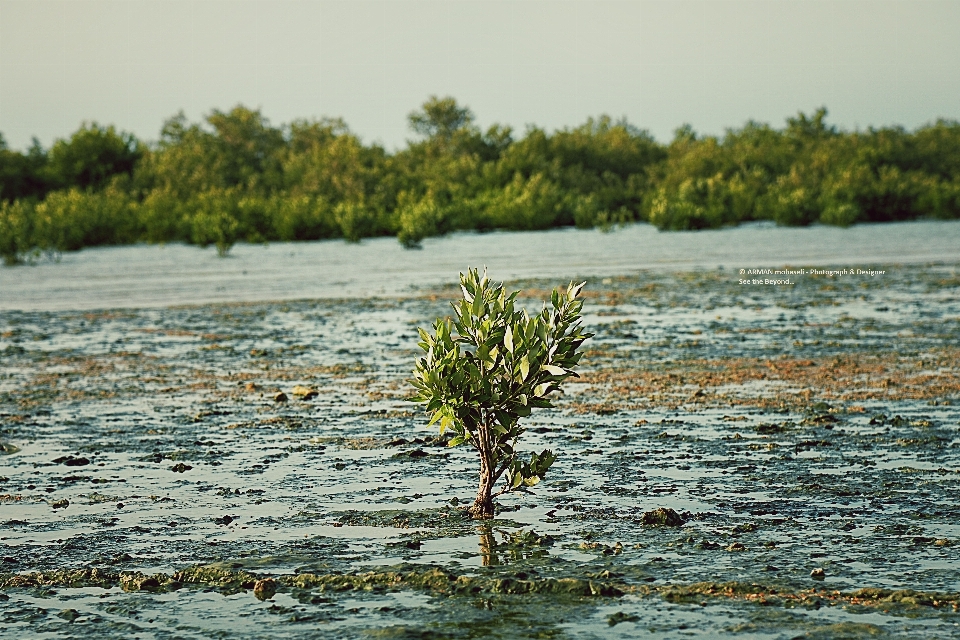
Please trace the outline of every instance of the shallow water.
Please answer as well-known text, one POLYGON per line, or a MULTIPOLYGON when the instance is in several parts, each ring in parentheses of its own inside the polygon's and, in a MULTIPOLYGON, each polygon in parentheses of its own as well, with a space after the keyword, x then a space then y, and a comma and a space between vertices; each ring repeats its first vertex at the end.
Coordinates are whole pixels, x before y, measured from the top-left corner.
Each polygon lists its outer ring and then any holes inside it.
MULTIPOLYGON (((486 526, 464 519, 460 509, 475 493, 476 460, 467 449, 446 447, 404 397, 416 346, 416 329, 447 311, 453 284, 391 296, 90 311, 4 311, 0 322, 0 541, 3 545, 0 612, 4 633, 42 637, 351 637, 368 634, 390 637, 960 637, 960 501, 960 263, 872 264, 883 276, 801 277, 791 286, 742 285, 734 268, 598 270, 587 288, 586 323, 595 334, 583 363, 583 376, 557 404, 529 418, 521 450, 552 448, 561 455, 544 482, 526 494, 503 496, 497 519, 486 526), (214 579, 123 591, 117 578, 84 585, 49 572, 90 568, 133 575, 176 572, 211 563, 228 575, 275 576, 280 592, 263 602, 239 583, 214 579), (412 576, 390 586, 300 587, 292 582, 297 575, 356 577, 396 571, 412 576), (611 586, 618 592, 520 593, 503 581, 545 587, 558 578, 611 586), (431 567, 476 583, 476 590, 454 590, 416 582, 431 567), (866 604, 851 595, 861 588, 911 589, 924 594, 866 604), (685 520, 677 527, 643 525, 643 514, 659 507, 675 509, 685 520), (315 387, 318 397, 298 400, 294 385, 315 387), (739 585, 729 591, 692 587, 706 581, 739 585), (11 579, 48 572, 27 585, 11 579)), ((515 281, 532 308, 563 275, 515 281)))
POLYGON ((177 304, 405 295, 418 287, 440 286, 468 266, 484 266, 500 279, 585 277, 635 274, 641 269, 748 268, 755 267, 838 267, 954 261, 960 258, 960 221, 923 221, 855 226, 848 229, 817 226, 806 228, 777 227, 766 223, 688 233, 660 232, 650 225, 638 224, 610 231, 566 229, 541 232, 462 234, 424 240, 422 251, 404 250, 394 238, 369 239, 355 246, 339 241, 235 246, 227 259, 218 259, 215 250, 181 245, 95 248, 61 255, 59 263, 43 259, 31 268, 0 268, 0 310, 57 310, 165 306, 177 304))

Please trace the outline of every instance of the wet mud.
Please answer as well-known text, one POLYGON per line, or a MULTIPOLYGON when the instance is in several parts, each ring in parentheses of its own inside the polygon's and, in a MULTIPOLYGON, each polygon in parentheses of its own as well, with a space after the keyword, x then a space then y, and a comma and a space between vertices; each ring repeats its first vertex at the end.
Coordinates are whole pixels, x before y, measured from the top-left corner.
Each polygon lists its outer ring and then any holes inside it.
MULTIPOLYGON (((380 637, 397 638, 704 637, 795 638, 960 637, 960 264, 880 266, 886 273, 876 277, 803 277, 790 287, 741 286, 733 270, 641 274, 590 280, 584 316, 593 333, 579 379, 555 403, 527 420, 521 450, 551 448, 561 455, 544 482, 525 493, 502 496, 495 520, 478 524, 463 515, 476 491, 477 460, 466 448, 449 448, 407 398, 418 327, 447 312, 457 289, 443 288, 392 298, 214 305, 97 312, 5 312, 0 319, 0 621, 5 634, 36 637, 380 637)), ((536 308, 555 282, 524 281, 525 302, 536 308)))

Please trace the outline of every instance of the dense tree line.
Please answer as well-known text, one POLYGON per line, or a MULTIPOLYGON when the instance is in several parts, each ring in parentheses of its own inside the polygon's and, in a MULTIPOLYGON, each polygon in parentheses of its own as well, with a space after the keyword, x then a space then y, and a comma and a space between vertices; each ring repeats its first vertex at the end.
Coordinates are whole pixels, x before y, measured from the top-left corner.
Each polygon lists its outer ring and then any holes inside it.
POLYGON ((303 240, 396 235, 405 246, 416 247, 423 238, 458 230, 535 229, 574 225, 586 228, 646 220, 662 229, 680 230, 717 227, 752 220, 772 220, 785 225, 960 217, 960 123, 942 120, 911 132, 898 127, 844 133, 825 123, 826 110, 789 119, 783 130, 752 122, 721 137, 699 136, 687 125, 665 146, 625 121, 592 118, 580 127, 552 132, 531 126, 519 137, 507 126, 479 130, 470 111, 451 98, 431 98, 408 118, 417 139, 392 155, 377 145, 366 145, 340 120, 298 121, 276 128, 258 111, 239 106, 228 112, 214 111, 200 123, 189 123, 181 113, 164 123, 157 143, 148 145, 112 127, 85 123, 75 134, 45 150, 36 141, 26 153, 10 150, 0 135, 0 256, 12 264, 44 251, 59 252, 93 245, 180 241, 215 246, 224 255, 236 241, 303 240))

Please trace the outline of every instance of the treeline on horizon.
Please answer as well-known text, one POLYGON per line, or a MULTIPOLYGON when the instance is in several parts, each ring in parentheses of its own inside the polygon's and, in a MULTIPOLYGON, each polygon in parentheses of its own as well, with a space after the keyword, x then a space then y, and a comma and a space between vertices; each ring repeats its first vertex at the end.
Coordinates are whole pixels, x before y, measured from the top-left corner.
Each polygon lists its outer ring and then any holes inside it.
POLYGON ((258 111, 239 106, 226 113, 215 110, 200 123, 189 123, 182 113, 163 123, 159 141, 150 145, 112 127, 90 123, 44 150, 36 141, 26 153, 10 150, 0 134, 0 256, 11 265, 48 252, 55 253, 99 245, 177 242, 211 245, 224 256, 234 243, 342 238, 354 242, 366 237, 394 235, 407 247, 417 247, 424 238, 459 230, 533 230, 567 226, 590 228, 645 221, 667 231, 712 228, 765 219, 784 225, 828 224, 846 226, 857 222, 960 217, 960 122, 941 120, 911 132, 899 127, 846 132, 825 123, 826 109, 788 119, 782 130, 752 121, 719 137, 698 135, 688 124, 678 129, 670 144, 659 144, 648 132, 605 116, 553 133, 532 126, 521 136, 499 124, 481 132, 471 111, 451 98, 432 97, 407 118, 417 138, 395 154, 362 142, 340 119, 300 120, 276 128, 258 111))

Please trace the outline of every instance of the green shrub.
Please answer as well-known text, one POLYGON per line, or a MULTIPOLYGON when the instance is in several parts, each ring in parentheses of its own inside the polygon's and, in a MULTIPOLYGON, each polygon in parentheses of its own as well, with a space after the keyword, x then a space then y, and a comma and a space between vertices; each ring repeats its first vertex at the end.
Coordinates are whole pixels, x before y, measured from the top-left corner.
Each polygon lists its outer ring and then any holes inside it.
POLYGON ((758 207, 757 218, 773 220, 779 225, 792 226, 806 226, 818 220, 821 213, 821 206, 818 201, 818 192, 814 189, 802 184, 798 184, 799 180, 791 179, 792 176, 781 176, 758 201, 758 207))
POLYGON ((416 201, 409 193, 405 192, 400 195, 397 211, 399 229, 396 236, 403 246, 407 248, 418 248, 424 238, 439 235, 445 232, 445 212, 430 195, 416 201))
POLYGON ((831 225, 846 227, 852 225, 860 219, 861 215, 859 208, 854 204, 847 202, 830 202, 824 208, 820 216, 820 222, 831 225))
POLYGON ((527 180, 519 173, 502 189, 488 191, 484 194, 482 211, 488 228, 496 228, 518 230, 534 230, 550 228, 562 220, 572 223, 572 216, 563 216, 564 206, 563 194, 559 186, 542 173, 536 173, 527 180))
POLYGON ((188 212, 184 202, 173 192, 167 189, 156 189, 149 192, 140 205, 139 210, 140 220, 144 233, 143 239, 152 243, 159 243, 190 240, 190 225, 188 212))
POLYGON ((377 227, 377 214, 361 200, 350 200, 338 203, 334 208, 334 217, 343 238, 350 242, 359 242, 362 238, 376 235, 377 227))
POLYGON ((960 218, 960 180, 949 181, 932 178, 928 178, 926 187, 918 199, 918 207, 925 216, 942 219, 960 218))
POLYGON ((33 231, 35 211, 32 202, 28 200, 18 200, 13 202, 0 202, 0 256, 6 265, 11 266, 26 261, 35 251, 36 244, 33 239, 33 231))
POLYGON ((138 217, 138 205, 121 186, 112 185, 101 192, 83 191, 77 188, 49 193, 45 200, 36 205, 32 240, 34 247, 51 252, 73 251, 88 246, 134 243, 142 235, 138 217))
POLYGON ((660 188, 649 212, 650 223, 661 229, 673 231, 683 231, 693 229, 706 229, 719 227, 736 222, 733 218, 729 200, 729 192, 722 176, 718 174, 711 178, 685 179, 676 190, 660 188))
POLYGON ((199 194, 188 203, 189 217, 190 241, 201 246, 215 245, 219 256, 226 257, 233 245, 240 238, 239 204, 235 192, 231 189, 212 189, 199 194))
POLYGON ((568 286, 565 292, 554 290, 550 307, 531 317, 525 310, 515 308, 516 291, 507 296, 502 284, 496 285, 474 268, 459 277, 464 298, 453 305, 456 319, 437 319, 432 334, 420 328, 420 346, 427 354, 416 362, 412 383, 418 392, 412 401, 425 403, 431 424, 438 422, 441 434, 448 428, 456 433, 449 446, 468 444, 477 449, 480 459, 480 478, 477 496, 469 512, 475 518, 493 518, 493 496, 537 484, 556 458, 550 449, 533 455, 525 462, 515 449, 517 440, 524 431, 518 420, 531 414, 532 409, 552 406, 549 398, 573 372, 581 357, 580 347, 592 334, 584 333, 579 325, 582 302, 578 297, 584 283, 568 286), (502 476, 506 485, 494 495, 493 489, 502 476))
POLYGON ((288 196, 276 195, 271 198, 268 205, 273 237, 283 241, 306 240, 315 240, 335 237, 340 235, 340 229, 333 217, 333 210, 323 196, 293 195, 288 196))

